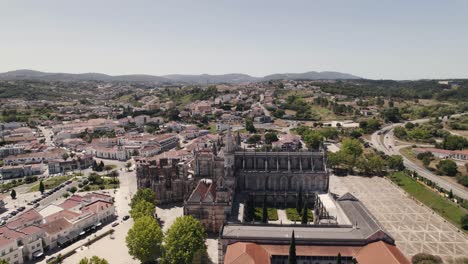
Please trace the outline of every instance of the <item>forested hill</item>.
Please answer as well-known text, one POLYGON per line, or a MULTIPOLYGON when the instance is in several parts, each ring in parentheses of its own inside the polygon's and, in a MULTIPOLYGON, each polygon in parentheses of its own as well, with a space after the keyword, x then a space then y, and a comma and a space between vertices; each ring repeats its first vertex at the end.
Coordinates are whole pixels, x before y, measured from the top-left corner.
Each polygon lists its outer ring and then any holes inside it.
POLYGON ((445 100, 468 101, 468 80, 458 80, 450 82, 450 84, 441 84, 436 80, 401 81, 385 80, 352 80, 348 81, 339 81, 332 83, 328 82, 320 83, 322 91, 334 94, 340 94, 357 97, 368 96, 377 96, 392 97, 406 99, 428 99, 445 100))

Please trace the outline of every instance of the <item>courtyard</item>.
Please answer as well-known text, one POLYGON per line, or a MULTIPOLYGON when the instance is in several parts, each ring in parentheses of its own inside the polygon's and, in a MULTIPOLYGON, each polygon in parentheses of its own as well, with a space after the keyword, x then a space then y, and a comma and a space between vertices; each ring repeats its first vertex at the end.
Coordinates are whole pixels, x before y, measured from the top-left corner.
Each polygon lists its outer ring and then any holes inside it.
POLYGON ((374 177, 370 178, 353 176, 339 177, 333 175, 330 178, 330 191, 337 194, 341 195, 347 192, 351 193, 359 199, 377 219, 396 241, 397 245, 408 258, 418 253, 423 252, 441 256, 445 260, 449 260, 453 258, 468 257, 468 240, 467 236, 441 217, 425 206, 407 196, 405 192, 388 180, 380 177, 374 177))

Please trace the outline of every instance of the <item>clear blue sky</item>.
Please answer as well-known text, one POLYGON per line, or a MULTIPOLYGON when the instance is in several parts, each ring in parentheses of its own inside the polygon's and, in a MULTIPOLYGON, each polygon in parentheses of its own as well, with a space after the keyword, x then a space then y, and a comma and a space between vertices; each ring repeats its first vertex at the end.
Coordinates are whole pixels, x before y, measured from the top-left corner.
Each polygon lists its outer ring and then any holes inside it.
POLYGON ((141 73, 159 75, 174 73, 199 74, 245 73, 257 76, 280 72, 339 71, 376 79, 386 78, 401 79, 468 77, 468 0, 391 0, 257 1, 253 0, 211 1, 196 0, 186 1, 126 1, 82 0, 78 1, 50 0, 0 0, 0 72, 18 69, 31 69, 56 72, 98 72, 110 74, 122 74, 141 73))

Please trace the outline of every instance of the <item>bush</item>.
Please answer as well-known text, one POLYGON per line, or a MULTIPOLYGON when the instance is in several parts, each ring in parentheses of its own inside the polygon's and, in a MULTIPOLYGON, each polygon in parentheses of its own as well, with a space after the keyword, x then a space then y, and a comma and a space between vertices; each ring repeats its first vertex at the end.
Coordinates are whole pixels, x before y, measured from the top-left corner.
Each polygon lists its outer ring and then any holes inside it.
POLYGON ((417 154, 417 158, 420 160, 422 160, 426 157, 430 158, 431 160, 434 156, 431 152, 427 151, 428 152, 422 152, 417 154))
POLYGON ((90 191, 90 189, 91 189, 89 185, 85 185, 83 188, 84 191, 90 191))
POLYGON ((75 193, 77 191, 77 187, 73 186, 74 187, 71 187, 69 191, 72 193, 75 193))
POLYGON ((468 230, 468 214, 465 214, 461 219, 461 223, 462 227, 464 230, 468 230))
POLYGON ((436 166, 439 171, 445 175, 451 176, 455 176, 458 172, 458 168, 456 163, 454 161, 450 160, 441 160, 436 166))
POLYGON ((468 175, 464 174, 466 175, 461 175, 461 174, 457 176, 457 182, 462 185, 466 187, 468 187, 468 175))
POLYGON ((438 256, 431 255, 431 254, 424 253, 420 253, 415 255, 414 255, 411 260, 412 264, 441 264, 443 263, 442 259, 438 256))

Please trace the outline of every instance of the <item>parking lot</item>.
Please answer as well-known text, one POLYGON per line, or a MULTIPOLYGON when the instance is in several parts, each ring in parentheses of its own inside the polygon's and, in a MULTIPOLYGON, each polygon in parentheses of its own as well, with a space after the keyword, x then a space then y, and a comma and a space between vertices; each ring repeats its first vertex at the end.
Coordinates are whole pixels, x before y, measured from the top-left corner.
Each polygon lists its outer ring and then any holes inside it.
POLYGON ((422 252, 438 255, 447 260, 454 258, 464 257, 468 257, 468 239, 466 235, 428 208, 422 205, 418 202, 408 197, 405 192, 384 178, 377 177, 369 178, 365 177, 349 176, 343 177, 331 176, 330 183, 331 192, 336 193, 341 195, 347 192, 351 193, 361 200, 364 204, 396 241, 397 245, 407 257, 411 258, 415 254, 422 252))

